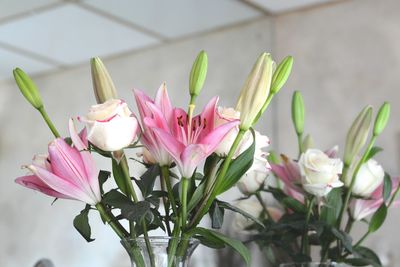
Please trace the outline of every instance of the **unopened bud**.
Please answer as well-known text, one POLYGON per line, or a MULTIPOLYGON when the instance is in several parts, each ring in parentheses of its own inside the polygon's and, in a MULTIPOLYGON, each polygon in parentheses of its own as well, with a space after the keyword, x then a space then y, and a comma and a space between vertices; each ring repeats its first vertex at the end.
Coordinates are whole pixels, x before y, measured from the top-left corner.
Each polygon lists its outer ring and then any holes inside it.
POLYGON ((34 108, 38 109, 43 108, 43 103, 41 99, 41 97, 37 88, 33 81, 25 72, 18 68, 17 68, 13 70, 13 75, 16 82, 21 92, 25 98, 34 108))
POLYGON ((297 135, 302 135, 304 130, 304 113, 305 113, 303 97, 299 91, 295 91, 292 98, 292 119, 294 126, 297 135))
POLYGON ((279 91, 283 86, 286 82, 291 72, 293 64, 293 57, 291 56, 287 56, 278 66, 275 71, 272 78, 271 87, 271 94, 275 94, 279 92, 279 91))
POLYGON ((111 99, 118 99, 117 91, 111 78, 106 68, 100 58, 96 57, 91 59, 91 69, 93 88, 97 103, 101 104, 111 99))
POLYGON ((384 103, 380 108, 377 115, 374 125, 373 135, 376 136, 380 135, 382 131, 383 131, 387 124, 388 120, 390 116, 390 105, 388 102, 384 102, 384 103))
POLYGON ((206 77, 208 65, 208 57, 206 52, 205 51, 201 51, 197 56, 194 62, 190 73, 189 86, 190 95, 194 98, 198 96, 204 84, 206 77))

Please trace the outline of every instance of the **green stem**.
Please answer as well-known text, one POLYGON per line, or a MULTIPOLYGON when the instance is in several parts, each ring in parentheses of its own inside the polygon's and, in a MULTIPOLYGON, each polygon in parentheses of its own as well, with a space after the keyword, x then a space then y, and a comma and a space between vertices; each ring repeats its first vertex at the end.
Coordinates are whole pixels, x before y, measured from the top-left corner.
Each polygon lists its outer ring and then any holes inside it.
POLYGON ((337 226, 340 228, 343 218, 345 212, 348 208, 349 203, 351 196, 352 190, 354 186, 356 178, 356 176, 360 168, 365 161, 376 140, 377 136, 373 135, 370 142, 361 159, 358 163, 352 176, 351 182, 348 188, 346 195, 344 204, 340 212, 340 214, 338 218, 337 226))
POLYGON ((399 195, 400 190, 400 186, 398 186, 395 192, 391 198, 388 204, 388 208, 390 208, 390 207, 393 203, 397 197, 398 193, 399 195))
POLYGON ((182 223, 182 227, 186 227, 185 226, 187 222, 187 195, 188 191, 189 183, 190 180, 188 178, 182 177, 182 184, 181 182, 182 190, 182 197, 181 201, 182 213, 181 211, 182 219, 181 217, 182 223))
POLYGON ((255 125, 261 116, 269 105, 272 99, 275 94, 270 93, 269 96, 268 96, 266 101, 260 111, 257 115, 252 124, 253 125, 255 125))
MULTIPOLYGON (((172 234, 170 226, 170 216, 169 211, 170 203, 169 203, 167 198, 166 197, 162 197, 163 205, 164 203, 165 219, 165 223, 168 236, 171 236, 172 234)), ((163 174, 161 173, 160 179, 161 189, 162 191, 166 192, 166 188, 165 181, 163 174)), ((161 169, 163 168, 161 167, 160 167, 161 169)))
POLYGON ((262 207, 264 212, 267 216, 269 218, 266 218, 272 221, 270 222, 274 222, 262 198, 260 192, 256 192, 258 193, 255 193, 255 195, 257 199, 262 207))
POLYGON ((362 242, 366 240, 365 239, 372 233, 369 231, 367 231, 362 237, 354 246, 355 247, 359 247, 357 246, 361 245, 362 242))
POLYGON ((299 154, 298 152, 299 158, 303 152, 303 147, 302 142, 303 144, 302 138, 302 134, 297 134, 298 146, 299 154))
POLYGON ((52 122, 46 111, 43 106, 38 109, 38 110, 42 116, 48 126, 52 132, 55 137, 58 138, 60 137, 60 135, 59 133, 52 122))
POLYGON ((168 267, 172 267, 176 256, 176 250, 177 250, 180 233, 181 227, 181 221, 179 220, 178 219, 175 225, 174 224, 173 234, 168 247, 168 267))
POLYGON ((167 166, 161 166, 161 174, 165 182, 167 188, 167 192, 169 200, 171 204, 171 207, 175 216, 178 216, 177 208, 175 200, 173 193, 172 183, 171 182, 169 172, 169 167, 167 166))
POLYGON ((194 216, 189 225, 191 227, 196 226, 201 220, 203 216, 208 210, 211 207, 212 203, 216 196, 216 190, 226 174, 232 160, 234 154, 243 137, 247 130, 240 129, 238 134, 235 139, 229 152, 221 168, 221 170, 216 178, 210 191, 207 192, 200 205, 200 207, 194 216))
POLYGON ((308 236, 308 227, 312 211, 314 205, 315 197, 312 197, 309 203, 308 209, 306 214, 305 227, 301 242, 301 250, 304 255, 309 255, 309 251, 308 236))

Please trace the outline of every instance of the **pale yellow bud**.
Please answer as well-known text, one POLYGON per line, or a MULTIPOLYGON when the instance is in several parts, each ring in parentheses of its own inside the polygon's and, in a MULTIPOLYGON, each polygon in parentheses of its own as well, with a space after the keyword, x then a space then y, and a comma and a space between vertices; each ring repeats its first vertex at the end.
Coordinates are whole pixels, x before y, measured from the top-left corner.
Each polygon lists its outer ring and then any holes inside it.
POLYGON ((97 103, 101 104, 111 99, 118 99, 117 91, 109 74, 106 68, 100 58, 96 57, 91 59, 91 70, 93 87, 97 103))

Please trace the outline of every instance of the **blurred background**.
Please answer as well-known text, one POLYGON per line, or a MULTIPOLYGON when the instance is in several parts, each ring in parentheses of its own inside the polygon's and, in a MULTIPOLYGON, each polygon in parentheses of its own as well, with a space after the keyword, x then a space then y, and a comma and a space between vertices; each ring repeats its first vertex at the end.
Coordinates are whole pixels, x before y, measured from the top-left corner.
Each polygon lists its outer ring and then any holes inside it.
MULTIPOLYGON (((47 110, 60 131, 67 135, 66 123, 69 117, 84 114, 95 101, 92 91, 89 60, 93 55, 102 57, 122 97, 135 109, 131 90, 138 87, 152 95, 161 83, 166 81, 174 104, 185 107, 187 103, 188 77, 192 62, 200 50, 205 49, 209 56, 209 69, 206 84, 199 101, 202 105, 216 94, 220 96, 222 106, 233 106, 247 74, 257 56, 264 51, 269 51, 278 62, 287 55, 294 55, 295 63, 291 78, 275 100, 259 125, 259 130, 271 137, 271 148, 295 157, 297 145, 290 117, 290 99, 294 90, 302 90, 306 106, 306 132, 312 134, 317 148, 326 149, 338 144, 342 152, 346 132, 356 114, 365 104, 372 104, 376 110, 383 101, 388 100, 393 104, 391 122, 377 143, 387 151, 378 158, 386 171, 394 175, 399 174, 400 128, 400 1, 396 0, 250 0, 246 1, 224 0, 146 0, 89 0, 73 1, 51 0, 0 0, 0 229, 0 267, 30 267, 39 259, 45 257, 52 259, 58 267, 127 267, 128 259, 110 228, 103 226, 97 216, 91 217, 92 232, 97 241, 87 244, 72 226, 72 220, 84 206, 81 202, 59 201, 52 205, 52 199, 16 185, 13 179, 26 173, 19 166, 30 162, 33 154, 46 151, 46 145, 52 137, 38 114, 24 100, 11 78, 12 69, 17 65, 33 76, 41 91, 47 110)), ((391 210, 386 225, 367 241, 378 252, 386 266, 398 266, 400 242, 397 231, 400 220, 400 210, 391 210)), ((199 248, 193 258, 193 266, 241 266, 227 250, 216 253, 205 248, 199 248)), ((264 266, 256 248, 252 248, 255 255, 254 266, 264 266)), ((236 199, 241 195, 235 189, 226 195, 226 199, 236 199)), ((226 220, 225 231, 235 234, 229 227, 230 220, 226 220)))

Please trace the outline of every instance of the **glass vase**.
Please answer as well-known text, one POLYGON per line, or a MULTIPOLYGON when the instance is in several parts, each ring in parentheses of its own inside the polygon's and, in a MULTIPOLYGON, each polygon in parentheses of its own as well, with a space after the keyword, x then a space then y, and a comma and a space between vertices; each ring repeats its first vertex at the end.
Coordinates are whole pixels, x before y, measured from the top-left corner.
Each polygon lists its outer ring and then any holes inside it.
POLYGON ((135 239, 127 239, 120 241, 128 253, 131 261, 131 267, 188 267, 191 255, 199 244, 199 241, 195 239, 186 239, 167 237, 150 237, 146 240, 143 236, 135 239))

